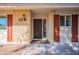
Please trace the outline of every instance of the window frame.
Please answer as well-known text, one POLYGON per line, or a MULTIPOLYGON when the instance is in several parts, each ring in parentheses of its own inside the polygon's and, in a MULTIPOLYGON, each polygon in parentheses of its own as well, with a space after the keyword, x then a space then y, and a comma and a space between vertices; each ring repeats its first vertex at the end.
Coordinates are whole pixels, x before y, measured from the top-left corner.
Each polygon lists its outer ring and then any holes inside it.
POLYGON ((66 24, 66 16, 70 16, 71 18, 70 22, 70 26, 72 26, 72 15, 68 14, 69 15, 65 15, 61 14, 63 15, 59 15, 59 26, 63 27, 63 26, 60 25, 60 16, 64 16, 65 18, 65 22, 63 23, 65 23, 64 27, 66 27, 67 27, 66 24))

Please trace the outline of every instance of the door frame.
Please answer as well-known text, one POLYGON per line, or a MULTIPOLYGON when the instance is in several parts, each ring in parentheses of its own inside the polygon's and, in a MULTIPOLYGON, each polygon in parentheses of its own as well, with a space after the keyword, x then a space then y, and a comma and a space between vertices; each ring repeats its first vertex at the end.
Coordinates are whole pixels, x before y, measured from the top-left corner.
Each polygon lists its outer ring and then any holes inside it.
MULTIPOLYGON (((47 18, 32 18, 32 23, 31 21, 32 25, 32 40, 42 40, 47 38, 47 18), (42 25, 43 23, 43 20, 46 19, 46 38, 43 37, 44 36, 42 35, 42 39, 35 39, 33 38, 34 34, 33 31, 34 29, 33 24, 33 20, 36 19, 41 19, 42 21, 42 25)), ((43 34, 43 25, 42 26, 42 34, 43 34)))

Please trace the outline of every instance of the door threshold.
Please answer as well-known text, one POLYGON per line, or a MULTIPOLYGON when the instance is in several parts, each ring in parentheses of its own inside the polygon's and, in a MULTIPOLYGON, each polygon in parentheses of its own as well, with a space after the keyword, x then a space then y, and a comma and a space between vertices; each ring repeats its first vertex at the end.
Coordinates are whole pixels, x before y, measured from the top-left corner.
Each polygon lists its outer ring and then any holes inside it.
POLYGON ((44 44, 44 43, 47 44, 50 42, 47 40, 32 40, 32 42, 30 43, 39 44, 39 43, 44 44))

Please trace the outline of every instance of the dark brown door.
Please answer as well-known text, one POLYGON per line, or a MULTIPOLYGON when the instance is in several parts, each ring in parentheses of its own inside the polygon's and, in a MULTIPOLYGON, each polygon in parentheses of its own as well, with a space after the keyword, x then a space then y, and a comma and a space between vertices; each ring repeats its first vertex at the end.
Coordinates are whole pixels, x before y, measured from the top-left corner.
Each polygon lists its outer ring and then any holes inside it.
POLYGON ((33 38, 36 39, 42 39, 42 19, 34 19, 33 22, 33 38))

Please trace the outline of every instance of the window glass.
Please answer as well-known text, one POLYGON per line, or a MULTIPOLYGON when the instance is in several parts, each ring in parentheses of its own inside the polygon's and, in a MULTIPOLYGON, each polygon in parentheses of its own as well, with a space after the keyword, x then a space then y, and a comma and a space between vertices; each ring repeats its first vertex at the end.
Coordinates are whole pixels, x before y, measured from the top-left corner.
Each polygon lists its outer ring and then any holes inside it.
POLYGON ((5 16, 0 16, 0 29, 6 29, 7 21, 5 16))
POLYGON ((66 16, 66 26, 70 26, 71 22, 70 24, 71 20, 70 22, 71 18, 70 16, 66 16))
POLYGON ((43 19, 43 37, 46 37, 46 19, 43 19))
POLYGON ((65 16, 60 16, 60 26, 65 26, 65 16))

